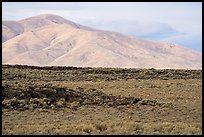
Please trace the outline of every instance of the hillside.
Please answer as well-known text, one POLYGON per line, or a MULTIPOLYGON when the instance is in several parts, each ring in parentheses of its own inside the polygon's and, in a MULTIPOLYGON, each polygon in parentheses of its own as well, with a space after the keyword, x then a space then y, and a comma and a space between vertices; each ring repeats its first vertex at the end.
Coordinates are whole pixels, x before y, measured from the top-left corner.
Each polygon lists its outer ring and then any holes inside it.
POLYGON ((119 33, 94 29, 70 21, 56 15, 46 14, 36 16, 18 21, 3 21, 2 30, 2 64, 18 64, 42 66, 62 66, 95 67, 111 67, 118 68, 116 67, 127 68, 156 68, 163 69, 161 68, 180 69, 202 69, 202 54, 183 47, 176 44, 144 40, 123 35, 119 33))

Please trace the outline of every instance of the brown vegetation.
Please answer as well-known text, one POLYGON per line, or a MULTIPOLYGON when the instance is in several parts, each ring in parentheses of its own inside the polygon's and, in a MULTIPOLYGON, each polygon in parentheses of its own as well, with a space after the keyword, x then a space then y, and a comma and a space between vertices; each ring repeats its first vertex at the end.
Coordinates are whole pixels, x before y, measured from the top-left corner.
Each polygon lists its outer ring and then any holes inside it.
POLYGON ((2 130, 3 134, 202 134, 202 113, 201 70, 166 70, 144 69, 129 69, 97 68, 54 67, 46 67, 26 66, 14 65, 16 66, 3 65, 2 70, 2 130))

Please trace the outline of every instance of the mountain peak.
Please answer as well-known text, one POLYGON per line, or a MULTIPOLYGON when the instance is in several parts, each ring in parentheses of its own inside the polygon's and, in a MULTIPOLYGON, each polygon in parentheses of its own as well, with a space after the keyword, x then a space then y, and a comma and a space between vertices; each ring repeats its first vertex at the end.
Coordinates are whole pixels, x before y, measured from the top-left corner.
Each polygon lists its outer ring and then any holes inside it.
POLYGON ((57 22, 61 24, 62 23, 66 22, 66 19, 65 19, 60 16, 53 14, 39 14, 41 15, 37 15, 32 17, 30 17, 19 21, 21 22, 25 22, 30 21, 34 22, 38 21, 42 22, 43 21, 55 21, 57 24, 57 22))
POLYGON ((48 25, 59 24, 66 24, 71 26, 75 28, 77 27, 77 29, 80 25, 77 24, 73 22, 63 18, 63 17, 53 14, 41 14, 39 15, 38 15, 24 19, 19 21, 24 27, 25 29, 25 31, 30 31, 40 27, 43 27, 48 25))
POLYGON ((55 14, 51 14, 45 13, 44 14, 40 14, 32 17, 45 17, 43 18, 50 17, 59 17, 63 18, 60 16, 55 14))
POLYGON ((3 64, 15 64, 36 65, 45 66, 49 65, 56 66, 78 66, 101 67, 111 67, 156 68, 169 68, 198 69, 202 69, 202 55, 189 49, 186 49, 174 44, 168 44, 160 42, 143 40, 128 37, 119 33, 115 33, 107 31, 97 30, 80 25, 53 14, 41 14, 13 23, 5 22, 2 28, 2 38, 3 42, 2 55, 2 60, 3 64))

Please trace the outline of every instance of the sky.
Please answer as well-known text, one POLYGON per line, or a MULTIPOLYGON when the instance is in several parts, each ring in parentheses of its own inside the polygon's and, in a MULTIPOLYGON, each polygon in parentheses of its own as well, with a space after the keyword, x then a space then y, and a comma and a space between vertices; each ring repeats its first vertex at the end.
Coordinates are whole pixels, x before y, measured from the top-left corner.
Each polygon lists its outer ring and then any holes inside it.
POLYGON ((118 32, 134 37, 150 40, 162 41, 179 44, 184 47, 192 49, 196 51, 202 52, 202 2, 2 2, 2 20, 15 20, 17 21, 22 19, 40 14, 55 14, 74 22, 78 23, 82 25, 100 29, 118 32))

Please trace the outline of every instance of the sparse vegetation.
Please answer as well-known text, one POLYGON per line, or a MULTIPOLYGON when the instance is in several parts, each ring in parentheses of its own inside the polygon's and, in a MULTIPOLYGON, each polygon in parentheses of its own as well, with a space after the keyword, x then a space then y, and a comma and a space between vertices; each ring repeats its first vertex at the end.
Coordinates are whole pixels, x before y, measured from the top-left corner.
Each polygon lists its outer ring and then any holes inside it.
POLYGON ((100 68, 60 67, 43 67, 16 65, 2 65, 2 130, 3 134, 202 134, 202 109, 201 74, 202 70, 179 70, 133 69, 111 68, 100 68))

